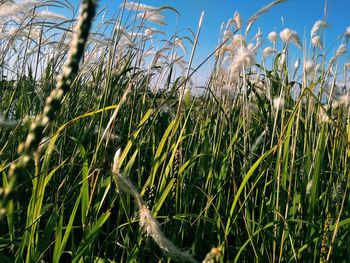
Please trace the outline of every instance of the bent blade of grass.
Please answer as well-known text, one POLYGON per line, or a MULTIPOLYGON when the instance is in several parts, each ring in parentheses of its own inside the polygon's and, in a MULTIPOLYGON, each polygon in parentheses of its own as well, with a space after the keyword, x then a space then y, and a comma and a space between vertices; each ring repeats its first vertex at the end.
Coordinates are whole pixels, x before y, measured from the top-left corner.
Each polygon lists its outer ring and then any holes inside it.
POLYGON ((125 174, 129 174, 133 165, 135 162, 136 158, 139 153, 139 149, 136 149, 132 155, 131 156, 129 160, 124 169, 125 174))
POLYGON ((319 185, 320 183, 322 170, 324 154, 326 150, 326 148, 328 137, 327 129, 325 124, 323 124, 321 128, 321 131, 319 135, 317 144, 316 148, 316 152, 314 158, 313 167, 314 165, 314 171, 312 175, 312 182, 311 195, 309 211, 309 217, 312 221, 314 217, 317 212, 317 205, 319 198, 318 194, 319 192, 319 185))
MULTIPOLYGON (((14 205, 13 201, 12 200, 8 203, 7 207, 7 211, 6 216, 9 232, 8 233, 10 237, 10 240, 13 241, 15 240, 15 228, 14 205)), ((8 184, 7 175, 3 169, 2 174, 2 180, 3 186, 5 189, 8 184)), ((2 166, 0 169, 1 170, 2 170, 2 166)))
POLYGON ((112 105, 99 109, 87 112, 72 119, 61 125, 54 134, 50 137, 50 141, 45 156, 44 163, 49 162, 51 154, 55 148, 55 144, 60 134, 66 129, 70 126, 76 123, 82 119, 93 116, 96 114, 102 113, 106 111, 112 110, 118 107, 118 104, 114 105, 112 105))
MULTIPOLYGON (((243 251, 246 247, 251 241, 249 238, 240 248, 236 255, 236 256, 233 262, 236 263, 236 262, 240 262, 239 259, 240 256, 243 251)), ((260 228, 252 234, 252 237, 254 237, 260 233, 260 232, 265 230, 274 226, 274 222, 271 222, 269 223, 262 228, 260 228)))
POLYGON ((121 166, 131 148, 133 144, 133 141, 135 141, 139 134, 142 128, 142 127, 148 120, 152 115, 153 111, 152 109, 148 109, 141 120, 136 131, 131 135, 131 139, 129 139, 127 144, 123 150, 123 151, 120 157, 119 166, 121 166))
POLYGON ((16 257, 19 259, 22 258, 24 251, 27 250, 26 258, 26 262, 32 261, 35 253, 38 241, 38 226, 40 222, 40 219, 45 212, 43 210, 43 206, 46 187, 48 183, 52 177, 66 162, 66 160, 57 166, 48 174, 44 171, 39 175, 35 176, 32 181, 33 186, 32 193, 27 210, 26 221, 26 227, 27 231, 24 233, 25 238, 23 238, 19 249, 18 249, 16 257))
POLYGON ((82 175, 82 182, 81 191, 82 195, 81 202, 82 200, 81 207, 81 217, 82 225, 86 225, 86 218, 88 213, 89 199, 90 196, 89 191, 89 184, 88 180, 89 172, 89 165, 86 151, 83 145, 76 139, 73 139, 77 141, 79 152, 80 150, 81 157, 83 161, 83 166, 81 171, 82 175))
MULTIPOLYGON (((159 183, 159 191, 162 192, 166 186, 166 182, 173 165, 176 153, 179 148, 180 145, 184 138, 183 134, 185 133, 186 127, 187 122, 190 117, 190 114, 192 107, 191 105, 191 109, 189 109, 188 115, 187 115, 182 128, 178 136, 178 138, 176 142, 172 144, 171 148, 173 149, 172 154, 167 164, 164 172, 159 183)), ((162 195, 164 199, 158 201, 156 205, 155 204, 156 209, 154 213, 157 214, 163 203, 163 202, 170 191, 165 194, 167 195, 162 195)), ((178 122, 180 122, 180 119, 178 119, 178 122)))
MULTIPOLYGON (((63 240, 57 240, 57 238, 56 237, 57 247, 55 243, 55 247, 53 257, 53 262, 55 263, 59 263, 60 259, 61 256, 64 250, 71 232, 73 229, 73 225, 78 208, 81 201, 82 196, 82 192, 80 192, 80 193, 76 200, 67 225, 66 230, 62 239, 63 240)), ((62 226, 56 229, 56 233, 57 231, 61 232, 62 230, 62 226)), ((60 225, 63 223, 61 221, 60 225)), ((63 215, 63 210, 62 213, 63 215)))
POLYGON ((156 174, 162 162, 166 159, 167 153, 163 153, 163 149, 167 140, 172 138, 172 136, 169 137, 170 133, 172 134, 173 131, 177 129, 180 123, 179 123, 178 119, 173 119, 170 123, 166 129, 159 144, 154 157, 154 163, 152 167, 152 171, 150 176, 147 180, 141 192, 142 194, 149 185, 153 185, 155 180, 156 174))
POLYGON ((103 205, 107 199, 109 191, 110 191, 111 187, 111 178, 110 176, 104 180, 105 185, 106 183, 105 189, 100 200, 99 200, 97 204, 99 205, 97 206, 95 214, 99 214, 101 210, 103 205))
POLYGON ((231 206, 225 230, 225 237, 227 237, 231 229, 231 222, 236 205, 239 199, 241 194, 249 180, 262 161, 274 151, 276 150, 277 146, 277 145, 267 151, 261 156, 258 159, 251 167, 243 178, 243 180, 238 189, 231 206))
POLYGON ((94 239, 98 233, 98 232, 107 220, 111 214, 111 212, 107 212, 103 214, 102 214, 97 221, 93 226, 91 230, 87 235, 85 241, 84 239, 82 243, 78 248, 75 256, 74 254, 73 257, 72 263, 76 263, 80 262, 80 261, 84 255, 84 254, 88 248, 92 245, 94 239))
POLYGON ((165 201, 167 197, 171 191, 175 180, 176 179, 172 178, 166 187, 162 192, 162 193, 161 197, 157 200, 157 203, 155 207, 155 213, 160 210, 165 201))

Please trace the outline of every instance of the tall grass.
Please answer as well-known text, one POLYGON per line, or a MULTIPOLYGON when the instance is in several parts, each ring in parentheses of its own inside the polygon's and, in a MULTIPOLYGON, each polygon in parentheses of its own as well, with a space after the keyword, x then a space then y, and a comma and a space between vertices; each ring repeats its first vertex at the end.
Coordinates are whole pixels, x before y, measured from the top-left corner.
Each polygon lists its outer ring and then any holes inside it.
POLYGON ((350 133, 348 79, 350 67, 344 56, 350 34, 348 27, 333 53, 324 46, 323 38, 328 26, 325 20, 317 21, 310 34, 310 44, 291 29, 271 33, 266 36, 272 44, 266 50, 262 44, 263 35, 259 32, 249 41, 252 28, 259 16, 283 1, 278 0, 264 7, 244 23, 238 12, 223 25, 217 48, 207 57, 216 61, 201 95, 194 97, 191 79, 196 69, 192 63, 201 26, 195 30, 198 34, 176 33, 163 41, 164 15, 179 12, 170 6, 155 7, 125 1, 116 16, 109 18, 102 9, 92 21, 93 11, 79 19, 64 17, 53 11, 63 8, 75 15, 76 9, 64 0, 47 2, 6 2, 0 6, 0 21, 4 22, 0 36, 0 96, 0 205, 0 262, 167 262, 180 261, 225 262, 345 262, 349 261, 350 223, 348 190, 349 184, 348 165, 350 133), (292 46, 302 48, 303 57, 296 67, 291 59, 292 46), (66 70, 75 48, 74 43, 78 43, 82 60, 73 55, 74 71, 66 70), (62 87, 62 75, 66 86, 58 99, 54 96, 62 87), (189 44, 192 51, 189 63, 185 59, 189 44), (84 36, 79 36, 81 27, 85 27, 84 36), (93 23, 88 37, 88 23, 93 23), (3 13, 4 7, 13 12, 3 13), (114 157, 118 148, 123 150, 114 157))

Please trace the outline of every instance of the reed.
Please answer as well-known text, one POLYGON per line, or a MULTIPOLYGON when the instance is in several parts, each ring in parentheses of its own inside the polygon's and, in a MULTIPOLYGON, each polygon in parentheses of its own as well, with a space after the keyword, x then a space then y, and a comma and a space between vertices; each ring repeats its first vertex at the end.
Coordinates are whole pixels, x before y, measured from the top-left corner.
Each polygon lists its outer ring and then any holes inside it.
POLYGON ((350 35, 347 27, 330 49, 327 45, 327 32, 331 26, 327 20, 327 2, 324 18, 318 19, 304 38, 290 27, 264 34, 256 25, 266 12, 285 1, 277 0, 263 7, 245 21, 237 11, 222 24, 217 46, 199 65, 194 65, 206 16, 198 14, 199 22, 194 34, 191 30, 179 30, 168 36, 164 27, 170 13, 181 19, 177 10, 170 6, 153 6, 125 0, 114 16, 104 7, 95 13, 96 1, 83 0, 78 18, 70 1, 20 2, 9 1, 0 5, 0 59, 0 262, 283 262, 347 262, 350 233, 348 159, 350 155, 348 39, 350 35), (208 60, 213 66, 203 87, 195 87, 194 75, 208 60), (64 15, 57 8, 65 8, 64 15))

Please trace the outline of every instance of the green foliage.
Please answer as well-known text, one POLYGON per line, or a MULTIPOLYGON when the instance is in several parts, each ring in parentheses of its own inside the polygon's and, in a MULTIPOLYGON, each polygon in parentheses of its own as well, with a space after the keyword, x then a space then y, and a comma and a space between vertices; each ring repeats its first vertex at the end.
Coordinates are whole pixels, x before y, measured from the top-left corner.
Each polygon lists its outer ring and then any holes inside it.
MULTIPOLYGON (((118 190, 112 179, 111 167, 116 149, 123 148, 119 164, 122 172, 133 183, 159 222, 166 237, 183 250, 188 250, 199 261, 203 260, 212 248, 221 262, 326 262, 347 262, 349 255, 350 230, 348 165, 350 133, 348 105, 333 99, 326 85, 332 80, 326 71, 311 80, 304 71, 301 80, 294 79, 286 62, 280 65, 281 55, 288 52, 288 44, 272 60, 272 70, 262 63, 253 66, 257 73, 247 68, 241 71, 235 86, 228 92, 223 92, 219 69, 227 64, 218 56, 209 82, 200 96, 192 96, 186 88, 191 86, 187 74, 174 75, 174 61, 168 63, 176 48, 174 39, 166 42, 157 55, 167 57, 159 64, 154 57, 145 70, 142 59, 150 46, 149 39, 135 37, 138 27, 131 28, 128 45, 122 45, 125 40, 120 24, 116 25, 103 54, 93 63, 85 59, 51 123, 43 128, 47 135, 29 156, 35 161, 27 166, 16 187, 16 195, 9 199, 0 223, 0 262, 172 262, 139 226, 138 206, 132 198, 118 190), (184 101, 180 101, 178 94, 185 91, 184 101), (283 103, 277 105, 275 98, 283 98, 283 103), (298 96, 293 93, 295 88, 300 88, 298 96)), ((42 75, 34 69, 40 65, 33 63, 26 72, 30 55, 23 61, 18 54, 16 64, 23 63, 23 69, 15 73, 15 81, 0 80, 0 112, 6 122, 0 124, 0 180, 1 194, 9 188, 10 167, 18 162, 17 147, 26 137, 35 117, 42 114, 46 99, 57 84, 55 80, 65 58, 65 52, 56 53, 52 51, 53 58, 42 64, 42 75)), ((50 25, 68 34, 72 28, 62 29, 63 24, 50 25)), ((158 10, 178 13, 173 8, 165 6, 158 10)), ((87 53, 99 47, 89 42, 87 53)), ((126 22, 120 13, 116 23, 126 22)), ((21 25, 23 31, 36 24, 21 25)), ((51 3, 67 6, 66 2, 55 1, 51 3)), ((58 46, 63 51, 64 36, 58 46)), ((5 43, 17 45, 14 38, 5 43)), ((32 40, 28 36, 27 45, 32 46, 32 40)), ((4 58, 11 55, 4 50, 4 58)), ((43 46, 39 46, 38 57, 43 46)))

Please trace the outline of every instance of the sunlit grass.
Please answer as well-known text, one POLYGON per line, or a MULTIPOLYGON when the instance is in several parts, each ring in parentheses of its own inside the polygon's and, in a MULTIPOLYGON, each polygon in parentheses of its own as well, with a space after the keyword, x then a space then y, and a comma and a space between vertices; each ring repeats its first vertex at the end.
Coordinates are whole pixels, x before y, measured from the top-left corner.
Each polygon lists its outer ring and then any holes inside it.
POLYGON ((215 62, 206 84, 197 96, 192 95, 196 88, 191 78, 198 68, 191 64, 202 23, 188 35, 174 35, 164 41, 164 17, 168 12, 179 13, 171 6, 154 7, 130 2, 122 5, 116 17, 106 17, 98 10, 80 62, 74 52, 74 36, 83 25, 76 27, 76 20, 45 9, 64 8, 72 13, 76 11, 67 1, 47 2, 42 6, 30 1, 19 4, 8 2, 0 7, 0 20, 8 19, 0 33, 0 132, 0 262, 171 262, 175 261, 222 262, 347 262, 349 257, 350 223, 348 190, 349 184, 348 165, 350 133, 348 80, 350 67, 345 57, 350 28, 344 32, 333 55, 325 48, 323 39, 328 25, 325 20, 317 21, 311 31, 311 43, 305 43, 292 28, 263 35, 259 32, 249 32, 259 16, 283 1, 279 0, 263 8, 246 21, 242 21, 238 12, 228 21, 223 24, 217 49, 207 56, 215 62), (291 60, 291 52, 296 47, 304 54, 297 64, 291 60), (67 66, 72 59, 76 59, 73 72, 67 66), (61 95, 62 77, 66 85, 61 95), (270 44, 262 46, 263 38, 270 44))

